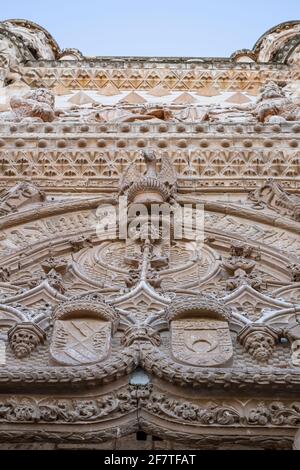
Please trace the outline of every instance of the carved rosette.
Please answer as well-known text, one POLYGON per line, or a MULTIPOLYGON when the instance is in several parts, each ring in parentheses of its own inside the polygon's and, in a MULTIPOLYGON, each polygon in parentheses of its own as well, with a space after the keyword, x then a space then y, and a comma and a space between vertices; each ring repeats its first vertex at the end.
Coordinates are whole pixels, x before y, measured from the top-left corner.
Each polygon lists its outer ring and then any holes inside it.
POLYGON ((27 322, 22 322, 24 323, 19 323, 9 330, 8 335, 9 342, 10 346, 14 353, 17 358, 24 358, 28 356, 36 349, 38 345, 43 344, 46 338, 45 332, 37 325, 33 323, 27 322))
POLYGON ((238 340, 243 346, 248 353, 258 362, 263 363, 267 363, 272 356, 273 355, 273 351, 279 338, 279 332, 268 326, 260 325, 249 325, 244 328, 238 335, 238 340))

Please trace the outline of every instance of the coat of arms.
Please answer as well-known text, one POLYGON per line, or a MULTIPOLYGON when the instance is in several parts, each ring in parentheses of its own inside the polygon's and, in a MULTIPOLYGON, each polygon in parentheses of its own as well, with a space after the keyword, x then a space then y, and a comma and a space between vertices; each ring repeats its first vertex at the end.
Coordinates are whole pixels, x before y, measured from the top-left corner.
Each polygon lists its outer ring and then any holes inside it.
POLYGON ((219 320, 212 320, 203 318, 199 319, 176 320, 171 322, 172 342, 172 352, 175 359, 179 361, 190 365, 202 367, 209 366, 218 366, 227 362, 233 356, 233 350, 229 328, 227 322, 219 320))
POLYGON ((74 365, 89 364, 97 362, 106 358, 109 352, 111 332, 111 322, 94 319, 75 319, 65 320, 55 320, 53 336, 50 348, 51 357, 58 363, 65 365, 74 365))

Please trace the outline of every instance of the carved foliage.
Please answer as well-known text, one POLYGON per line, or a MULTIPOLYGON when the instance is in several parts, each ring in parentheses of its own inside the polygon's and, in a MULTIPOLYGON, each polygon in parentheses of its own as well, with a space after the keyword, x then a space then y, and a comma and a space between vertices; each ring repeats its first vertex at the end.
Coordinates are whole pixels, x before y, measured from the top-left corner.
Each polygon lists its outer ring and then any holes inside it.
POLYGON ((116 412, 123 413, 128 411, 133 408, 134 401, 129 392, 124 391, 109 395, 102 398, 68 399, 61 399, 57 400, 49 399, 38 401, 32 398, 19 399, 15 397, 0 401, 0 422, 21 423, 34 423, 38 422, 51 423, 68 423, 93 422, 97 421, 104 417, 116 412))

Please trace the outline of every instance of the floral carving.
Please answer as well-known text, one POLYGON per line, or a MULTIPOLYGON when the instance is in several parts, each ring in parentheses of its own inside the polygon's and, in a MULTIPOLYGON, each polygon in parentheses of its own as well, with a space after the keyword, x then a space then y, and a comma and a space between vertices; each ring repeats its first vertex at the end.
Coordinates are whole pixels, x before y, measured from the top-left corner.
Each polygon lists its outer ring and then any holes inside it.
POLYGON ((282 402, 274 402, 268 405, 262 402, 255 408, 250 411, 248 419, 248 423, 256 425, 265 426, 269 424, 276 426, 298 426, 300 423, 300 403, 294 403, 289 406, 285 406, 282 402))
POLYGON ((8 422, 31 423, 37 422, 52 423, 67 423, 90 422, 96 421, 115 412, 128 412, 133 406, 133 401, 128 394, 115 394, 107 397, 98 399, 64 400, 51 400, 47 402, 44 401, 38 402, 32 399, 25 399, 20 402, 15 399, 9 399, 4 402, 0 402, 0 422, 8 422))
POLYGON ((262 403, 258 403, 255 407, 251 406, 243 409, 237 409, 233 403, 232 406, 222 405, 212 402, 208 402, 202 405, 185 401, 179 401, 168 397, 160 393, 153 393, 150 400, 145 403, 146 409, 156 415, 164 415, 190 423, 196 423, 205 426, 215 425, 224 426, 229 426, 236 425, 243 426, 250 425, 257 426, 264 426, 269 424, 273 426, 288 426, 295 427, 300 424, 300 403, 292 403, 288 405, 282 402, 262 403))

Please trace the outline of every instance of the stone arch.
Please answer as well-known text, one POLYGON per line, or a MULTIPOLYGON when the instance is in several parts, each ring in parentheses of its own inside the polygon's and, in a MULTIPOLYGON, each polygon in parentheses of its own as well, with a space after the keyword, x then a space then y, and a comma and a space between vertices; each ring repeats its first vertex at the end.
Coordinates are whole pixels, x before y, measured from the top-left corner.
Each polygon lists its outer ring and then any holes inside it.
MULTIPOLYGON (((56 59, 59 57, 60 52, 60 48, 58 44, 50 33, 46 29, 34 22, 29 20, 19 19, 9 19, 0 23, 4 25, 9 25, 10 24, 17 28, 24 28, 30 32, 42 33, 45 37, 47 41, 47 44, 51 49, 53 53, 53 58, 56 59)), ((20 30, 19 37, 22 38, 22 34, 20 30)))
POLYGON ((288 21, 280 24, 272 28, 262 35, 255 44, 252 51, 255 53, 258 62, 273 62, 286 63, 293 51, 300 42, 300 21, 288 21))

